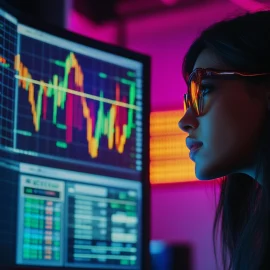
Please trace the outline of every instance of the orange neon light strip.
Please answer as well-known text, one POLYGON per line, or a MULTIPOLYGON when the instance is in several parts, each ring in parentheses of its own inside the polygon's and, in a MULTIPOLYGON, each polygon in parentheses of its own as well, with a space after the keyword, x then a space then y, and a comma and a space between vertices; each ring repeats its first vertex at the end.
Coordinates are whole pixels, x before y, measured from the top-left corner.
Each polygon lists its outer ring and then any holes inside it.
POLYGON ((185 142, 186 134, 178 128, 178 122, 183 115, 183 111, 178 110, 174 111, 152 112, 150 118, 150 180, 151 184, 171 183, 196 181, 196 177, 194 171, 194 163, 189 158, 189 151, 186 146, 185 142))

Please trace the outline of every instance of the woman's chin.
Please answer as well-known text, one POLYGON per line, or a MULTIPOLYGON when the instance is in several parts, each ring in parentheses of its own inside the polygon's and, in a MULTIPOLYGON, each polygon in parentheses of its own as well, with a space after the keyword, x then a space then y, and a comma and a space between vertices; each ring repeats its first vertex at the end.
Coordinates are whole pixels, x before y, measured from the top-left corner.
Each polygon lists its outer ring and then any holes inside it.
POLYGON ((219 178, 224 176, 225 174, 220 170, 214 169, 216 168, 212 168, 209 166, 200 166, 196 164, 195 167, 195 174, 197 179, 200 180, 211 180, 219 178))

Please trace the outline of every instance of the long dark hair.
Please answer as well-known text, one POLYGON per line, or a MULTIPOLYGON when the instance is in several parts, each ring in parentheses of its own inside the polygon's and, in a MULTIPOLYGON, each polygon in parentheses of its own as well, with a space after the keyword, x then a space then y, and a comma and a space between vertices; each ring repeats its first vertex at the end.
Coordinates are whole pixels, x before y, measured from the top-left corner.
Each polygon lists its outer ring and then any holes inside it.
MULTIPOLYGON (((217 248, 217 235, 220 235, 222 265, 224 270, 247 270, 270 269, 269 229, 270 213, 270 112, 268 113, 262 134, 258 141, 259 153, 260 158, 257 165, 257 177, 259 172, 263 172, 263 177, 262 184, 247 175, 238 173, 229 175, 219 179, 220 195, 216 210, 213 228, 213 240, 216 262, 217 258, 216 246, 217 248)), ((224 62, 237 71, 254 72, 270 72, 270 11, 260 11, 260 12, 244 14, 238 17, 219 22, 204 30, 191 46, 186 55, 183 64, 183 76, 185 77, 191 73, 195 62, 199 54, 206 48, 210 49, 219 55, 224 62)))

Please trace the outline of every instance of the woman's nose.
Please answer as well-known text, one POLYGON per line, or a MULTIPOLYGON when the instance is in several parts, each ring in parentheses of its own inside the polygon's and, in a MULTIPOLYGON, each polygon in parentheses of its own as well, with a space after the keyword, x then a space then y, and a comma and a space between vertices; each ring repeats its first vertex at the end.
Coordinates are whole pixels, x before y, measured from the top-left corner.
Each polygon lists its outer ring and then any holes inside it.
POLYGON ((196 129, 199 123, 198 122, 197 118, 196 118, 194 113, 190 107, 185 113, 181 119, 179 120, 178 125, 181 130, 185 132, 189 133, 190 129, 196 129))

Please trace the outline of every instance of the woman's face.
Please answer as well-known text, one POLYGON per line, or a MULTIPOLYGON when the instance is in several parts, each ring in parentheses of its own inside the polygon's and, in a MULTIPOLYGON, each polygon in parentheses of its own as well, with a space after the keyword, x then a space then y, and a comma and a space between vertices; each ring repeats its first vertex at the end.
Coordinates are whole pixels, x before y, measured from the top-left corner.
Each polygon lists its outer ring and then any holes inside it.
MULTIPOLYGON (((188 137, 202 142, 202 146, 198 149, 193 157, 195 164, 195 172, 198 179, 212 179, 227 175, 231 173, 238 172, 246 173, 253 177, 255 161, 256 147, 264 119, 267 106, 265 100, 266 95, 263 87, 248 84, 246 80, 240 79, 226 80, 223 76, 217 79, 209 78, 202 81, 202 85, 207 84, 210 90, 204 97, 204 109, 205 113, 201 116, 197 117, 192 108, 189 108, 179 123, 179 127, 184 131, 188 133, 188 137), (251 95, 249 91, 255 91, 256 95, 251 95)), ((206 48, 199 56, 193 68, 210 68, 222 70, 231 70, 231 68, 225 65, 218 56, 206 48)))

